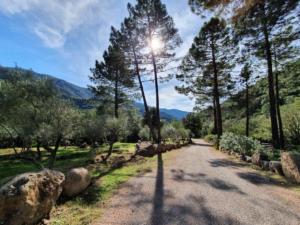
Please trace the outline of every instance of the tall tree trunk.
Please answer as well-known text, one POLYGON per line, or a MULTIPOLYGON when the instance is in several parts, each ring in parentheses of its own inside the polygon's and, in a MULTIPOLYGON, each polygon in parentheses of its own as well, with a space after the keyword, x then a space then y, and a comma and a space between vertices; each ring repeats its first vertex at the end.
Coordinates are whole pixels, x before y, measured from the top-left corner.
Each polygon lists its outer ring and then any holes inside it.
POLYGON ((144 107, 145 111, 146 118, 147 120, 147 124, 149 127, 150 131, 150 135, 151 137, 155 137, 153 127, 151 121, 151 119, 149 109, 146 98, 143 85, 141 78, 139 66, 138 60, 136 54, 135 48, 133 46, 133 51, 135 67, 136 67, 136 72, 138 79, 141 92, 143 100, 144 107))
POLYGON ((269 40, 269 36, 268 31, 266 26, 263 26, 263 31, 265 43, 265 50, 267 63, 268 69, 268 85, 269 95, 270 115, 271 121, 272 139, 273 147, 275 148, 279 148, 279 137, 278 130, 277 117, 276 102, 274 90, 273 70, 272 67, 272 57, 271 48, 269 40))
POLYGON ((215 97, 213 97, 213 106, 214 120, 214 127, 213 134, 217 134, 217 119, 216 104, 215 97))
MULTIPOLYGON (((157 122, 156 120, 157 126, 157 139, 156 141, 159 145, 161 142, 161 135, 160 118, 160 114, 159 101, 159 97, 158 80, 157 67, 154 53, 153 49, 150 45, 151 52, 151 56, 154 73, 155 83, 156 101, 156 116, 157 122)), ((151 29, 149 14, 147 15, 148 23, 148 29, 150 40, 150 44, 152 41, 152 27, 151 29)))
POLYGON ((117 101, 119 101, 118 90, 118 72, 116 72, 115 87, 115 94, 114 98, 115 96, 114 103, 114 110, 115 118, 118 118, 119 116, 118 112, 119 108, 118 110, 119 106, 119 102, 117 101))
POLYGON ((246 100, 245 98, 246 102, 246 133, 245 131, 247 138, 249 135, 249 127, 250 119, 249 104, 249 90, 248 81, 246 81, 246 100))
POLYGON ((219 140, 222 134, 222 119, 220 101, 219 89, 218 78, 218 74, 216 61, 215 52, 215 47, 213 39, 211 42, 212 58, 213 67, 214 73, 213 82, 214 80, 214 92, 216 107, 217 128, 217 134, 219 140))
POLYGON ((152 49, 151 51, 152 63, 153 65, 155 81, 156 101, 156 106, 157 128, 157 142, 158 144, 161 143, 161 134, 160 119, 160 115, 159 100, 159 96, 158 81, 157 68, 154 53, 152 49))
POLYGON ((276 105, 277 115, 279 131, 280 138, 279 141, 280 148, 283 149, 285 148, 285 139, 283 130, 283 126, 282 121, 280 107, 280 94, 279 85, 278 68, 277 57, 276 53, 276 49, 274 47, 274 55, 275 73, 275 88, 276 96, 275 94, 276 105))

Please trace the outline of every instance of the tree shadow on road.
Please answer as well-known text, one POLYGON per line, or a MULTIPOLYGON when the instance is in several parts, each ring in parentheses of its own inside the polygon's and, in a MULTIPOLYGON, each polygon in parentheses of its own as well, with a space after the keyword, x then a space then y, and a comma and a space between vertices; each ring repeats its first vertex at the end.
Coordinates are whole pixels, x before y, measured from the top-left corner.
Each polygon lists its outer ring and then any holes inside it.
POLYGON ((151 224, 153 225, 157 225, 161 224, 161 221, 163 221, 163 217, 164 193, 164 178, 163 163, 162 154, 158 154, 157 157, 157 174, 156 179, 154 196, 153 201, 153 206, 151 218, 151 224))
POLYGON ((212 187, 219 190, 231 192, 235 192, 239 194, 245 195, 246 194, 242 191, 235 185, 221 179, 217 178, 215 178, 207 177, 206 174, 200 173, 187 173, 183 170, 182 169, 176 170, 171 170, 171 171, 173 175, 173 179, 179 182, 191 182, 203 185, 204 184, 210 185, 212 187))
POLYGON ((252 172, 240 172, 236 174, 241 178, 248 181, 249 182, 256 185, 269 185, 274 184, 278 185, 280 183, 273 180, 270 178, 264 177, 259 175, 259 174, 252 172))
POLYGON ((211 164, 212 167, 224 167, 239 168, 249 166, 245 163, 241 162, 236 162, 231 160, 225 159, 213 159, 215 160, 211 160, 207 161, 211 164))

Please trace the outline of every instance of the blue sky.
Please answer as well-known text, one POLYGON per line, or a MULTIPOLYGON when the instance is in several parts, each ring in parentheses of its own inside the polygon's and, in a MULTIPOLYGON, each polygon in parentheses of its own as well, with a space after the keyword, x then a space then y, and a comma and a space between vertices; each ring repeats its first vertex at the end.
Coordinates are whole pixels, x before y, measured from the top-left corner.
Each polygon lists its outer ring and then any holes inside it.
MULTIPOLYGON (((95 59, 101 59, 102 54, 108 45, 109 34, 111 26, 118 27, 127 14, 126 8, 127 2, 135 3, 135 0, 15 0, 0 0, 0 64, 3 66, 16 66, 32 69, 37 72, 49 74, 66 80, 77 85, 84 87, 90 83, 88 78, 89 74, 89 70, 94 64, 95 59)), ((191 13, 187 0, 162 0, 167 6, 168 12, 173 18, 183 40, 183 44, 178 50, 178 57, 183 56, 187 51, 194 37, 198 32, 202 24, 201 18, 191 13)), ((174 108, 191 111, 194 105, 194 101, 187 97, 178 94, 174 89, 176 82, 173 80, 167 83, 160 84, 160 91, 161 107, 168 108, 174 108)), ((148 96, 148 100, 151 105, 155 104, 153 83, 146 83, 146 91, 148 96)))

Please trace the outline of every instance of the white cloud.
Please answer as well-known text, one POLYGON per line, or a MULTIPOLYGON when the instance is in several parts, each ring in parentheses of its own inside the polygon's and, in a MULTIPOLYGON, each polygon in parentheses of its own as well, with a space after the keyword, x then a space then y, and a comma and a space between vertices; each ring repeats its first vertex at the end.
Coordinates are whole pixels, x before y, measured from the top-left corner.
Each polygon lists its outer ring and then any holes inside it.
POLYGON ((61 33, 54 29, 46 25, 40 24, 34 28, 34 31, 36 34, 43 42, 47 47, 54 48, 59 48, 63 46, 65 42, 65 37, 61 33))
POLYGON ((0 3, 0 11, 1 11, 7 14, 11 14, 11 15, 19 13, 30 10, 31 9, 36 5, 38 4, 39 0, 1 0, 0 3))

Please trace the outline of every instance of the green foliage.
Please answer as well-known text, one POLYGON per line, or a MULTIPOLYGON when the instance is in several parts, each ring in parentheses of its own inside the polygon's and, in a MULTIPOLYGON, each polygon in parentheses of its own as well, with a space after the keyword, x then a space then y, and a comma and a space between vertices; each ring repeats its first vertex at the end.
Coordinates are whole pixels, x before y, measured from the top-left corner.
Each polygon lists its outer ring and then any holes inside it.
POLYGON ((139 132, 139 136, 141 140, 146 141, 150 141, 150 130, 148 126, 144 126, 139 132))
POLYGON ((218 143, 218 139, 217 135, 209 134, 205 136, 204 139, 206 141, 214 145, 215 147, 218 143))
POLYGON ((134 74, 129 67, 129 63, 126 57, 120 41, 120 33, 112 26, 110 39, 112 44, 108 48, 108 50, 103 53, 103 61, 99 63, 97 59, 95 63, 95 68, 91 68, 92 75, 90 79, 94 84, 94 86, 91 86, 91 90, 96 94, 98 98, 101 103, 101 107, 105 109, 109 105, 114 108, 114 113, 116 117, 118 117, 119 109, 120 105, 126 101, 129 97, 129 92, 133 89, 135 85, 134 80, 134 74))
POLYGON ((250 156, 254 153, 257 152, 262 152, 264 149, 260 142, 251 138, 248 137, 227 132, 222 135, 220 142, 220 148, 227 151, 233 151, 242 154, 250 156))
POLYGON ((194 137, 198 138, 201 137, 202 133, 201 132, 203 127, 203 123, 201 115, 198 113, 189 113, 183 120, 184 127, 192 132, 193 136, 194 137))
POLYGON ((125 112, 128 118, 127 128, 128 132, 128 133, 124 141, 127 142, 137 142, 139 139, 139 133, 142 128, 141 126, 141 122, 142 118, 138 113, 136 110, 129 110, 125 112))
POLYGON ((191 137, 191 133, 190 130, 186 129, 181 121, 173 121, 173 122, 165 124, 164 125, 162 128, 161 135, 162 133, 162 139, 165 141, 169 140, 173 141, 178 142, 182 140, 187 140, 191 137))
POLYGON ((165 139, 170 139, 174 140, 177 139, 177 131, 175 127, 171 124, 165 124, 162 129, 161 133, 162 137, 162 139, 167 140, 165 139))
POLYGON ((291 144, 296 145, 300 145, 300 114, 299 112, 297 113, 290 113, 286 116, 285 121, 286 119, 286 125, 285 123, 286 129, 286 134, 288 139, 291 144))
POLYGON ((128 117, 127 119, 126 115, 121 115, 120 118, 117 118, 109 116, 105 119, 104 130, 104 134, 105 140, 109 143, 114 143, 121 139, 126 138, 128 131, 127 127, 128 125, 128 117))

